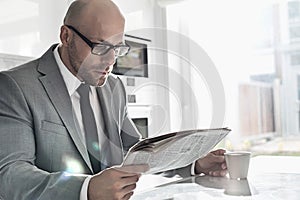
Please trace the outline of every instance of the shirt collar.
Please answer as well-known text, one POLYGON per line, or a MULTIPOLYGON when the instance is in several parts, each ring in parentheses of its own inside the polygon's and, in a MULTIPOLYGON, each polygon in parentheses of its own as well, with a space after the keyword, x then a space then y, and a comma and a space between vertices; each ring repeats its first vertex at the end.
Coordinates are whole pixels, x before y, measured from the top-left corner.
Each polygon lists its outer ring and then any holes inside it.
POLYGON ((55 59, 58 65, 59 69, 61 73, 66 86, 69 94, 71 96, 75 93, 78 87, 80 86, 81 82, 77 77, 72 74, 64 64, 62 61, 58 51, 58 47, 61 45, 57 45, 53 52, 54 54, 55 59))

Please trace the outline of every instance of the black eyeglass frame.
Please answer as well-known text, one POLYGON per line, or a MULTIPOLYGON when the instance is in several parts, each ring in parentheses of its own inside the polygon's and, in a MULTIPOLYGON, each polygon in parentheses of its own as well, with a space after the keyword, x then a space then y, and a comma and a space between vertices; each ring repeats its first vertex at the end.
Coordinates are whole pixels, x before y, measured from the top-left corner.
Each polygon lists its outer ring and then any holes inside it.
POLYGON ((125 55, 130 51, 130 47, 125 41, 125 44, 118 45, 114 45, 107 43, 96 43, 91 41, 81 33, 75 28, 73 26, 69 25, 64 25, 67 27, 72 30, 88 45, 91 49, 92 54, 97 55, 104 55, 110 51, 112 48, 116 54, 116 49, 121 48, 127 48, 127 52, 123 55, 116 55, 116 57, 126 56, 125 55), (93 51, 95 46, 99 46, 100 45, 105 46, 110 48, 105 49, 107 50, 103 52, 102 53, 98 53, 93 51))

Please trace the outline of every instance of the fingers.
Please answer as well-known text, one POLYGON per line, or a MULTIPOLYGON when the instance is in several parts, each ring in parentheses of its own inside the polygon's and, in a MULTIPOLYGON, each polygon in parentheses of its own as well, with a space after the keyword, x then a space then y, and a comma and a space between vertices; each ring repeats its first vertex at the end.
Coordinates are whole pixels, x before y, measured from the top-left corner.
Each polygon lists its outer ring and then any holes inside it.
POLYGON ((224 155, 225 152, 226 154, 226 150, 222 149, 217 149, 217 150, 210 152, 213 153, 215 155, 224 155))
POLYGON ((136 176, 122 178, 120 181, 120 182, 123 186, 124 187, 134 184, 137 182, 138 182, 139 178, 139 177, 138 175, 134 175, 136 176))
MULTIPOLYGON (((119 190, 120 195, 122 198, 120 199, 128 199, 133 195, 133 191, 136 187, 136 182, 132 183, 133 184, 126 183, 127 185, 123 187, 123 188, 119 190)), ((126 179, 128 179, 127 177, 126 179)))
MULTIPOLYGON (((91 199, 129 199, 133 195, 133 191, 136 187, 136 185, 141 175, 136 172, 127 172, 128 167, 113 167, 107 169, 92 177, 89 183, 88 190, 88 194, 91 199)), ((141 168, 145 170, 145 166, 139 166, 135 167, 131 166, 130 165, 131 169, 135 169, 140 170, 141 168)))
POLYGON ((211 171, 210 170, 209 175, 214 176, 222 176, 220 177, 226 176, 227 172, 227 170, 221 170, 217 171, 211 171))
POLYGON ((227 169, 227 166, 225 162, 221 164, 221 168, 224 170, 227 169))
POLYGON ((213 155, 212 158, 211 162, 212 161, 217 163, 221 163, 225 162, 225 157, 222 155, 213 155))
POLYGON ((126 200, 131 199, 129 198, 133 195, 133 191, 129 193, 124 196, 123 196, 122 200, 126 200))
POLYGON ((212 151, 206 156, 202 158, 197 160, 195 167, 195 172, 197 173, 201 173, 208 174, 212 176, 225 176, 227 172, 227 166, 225 160, 224 153, 227 151, 223 149, 218 149, 214 151, 212 151))
POLYGON ((122 192, 126 193, 126 194, 132 191, 136 188, 136 184, 130 184, 132 185, 128 185, 122 189, 122 192))
POLYGON ((119 190, 120 192, 120 196, 122 196, 121 200, 122 199, 128 199, 133 195, 133 191, 136 187, 136 183, 138 182, 139 178, 139 177, 140 176, 136 175, 132 177, 121 178, 123 179, 120 182, 121 186, 122 185, 124 186, 119 190))
POLYGON ((211 161, 218 163, 224 163, 225 161, 224 153, 227 151, 223 149, 218 149, 209 153, 212 155, 212 159, 211 161))

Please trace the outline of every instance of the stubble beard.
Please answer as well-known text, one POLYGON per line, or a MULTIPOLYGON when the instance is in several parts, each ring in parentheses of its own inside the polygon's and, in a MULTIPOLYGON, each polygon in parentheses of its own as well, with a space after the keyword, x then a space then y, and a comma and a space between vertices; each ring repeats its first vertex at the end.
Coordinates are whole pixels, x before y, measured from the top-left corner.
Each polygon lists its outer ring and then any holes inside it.
POLYGON ((86 58, 82 61, 77 58, 81 58, 80 57, 78 53, 78 50, 73 40, 70 44, 70 47, 68 53, 69 58, 72 72, 80 81, 83 81, 88 84, 93 86, 100 87, 104 86, 107 80, 107 77, 102 77, 104 76, 99 75, 99 77, 95 77, 96 75, 92 72, 88 70, 90 66, 88 66, 89 64, 88 57, 86 58))
POLYGON ((76 44, 75 46, 73 39, 70 44, 70 48, 68 50, 68 55, 71 69, 70 69, 74 76, 78 77, 79 79, 81 78, 79 77, 78 76, 79 69, 80 67, 80 62, 77 61, 76 57, 78 57, 77 52, 76 44))

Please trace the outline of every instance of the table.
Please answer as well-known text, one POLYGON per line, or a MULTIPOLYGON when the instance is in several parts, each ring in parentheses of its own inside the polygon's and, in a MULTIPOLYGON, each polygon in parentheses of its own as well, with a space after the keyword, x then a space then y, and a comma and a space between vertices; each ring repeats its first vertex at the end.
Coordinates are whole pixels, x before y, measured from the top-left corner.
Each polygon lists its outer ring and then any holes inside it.
POLYGON ((227 177, 194 176, 183 178, 175 177, 171 178, 166 178, 156 175, 142 176, 140 185, 138 185, 137 190, 132 198, 133 200, 137 200, 141 199, 145 200, 174 199, 186 199, 190 200, 199 199, 203 199, 207 200, 212 199, 243 199, 266 200, 272 199, 277 200, 300 200, 300 157, 265 156, 259 156, 251 158, 248 176, 248 179, 234 180, 230 179, 227 177))

